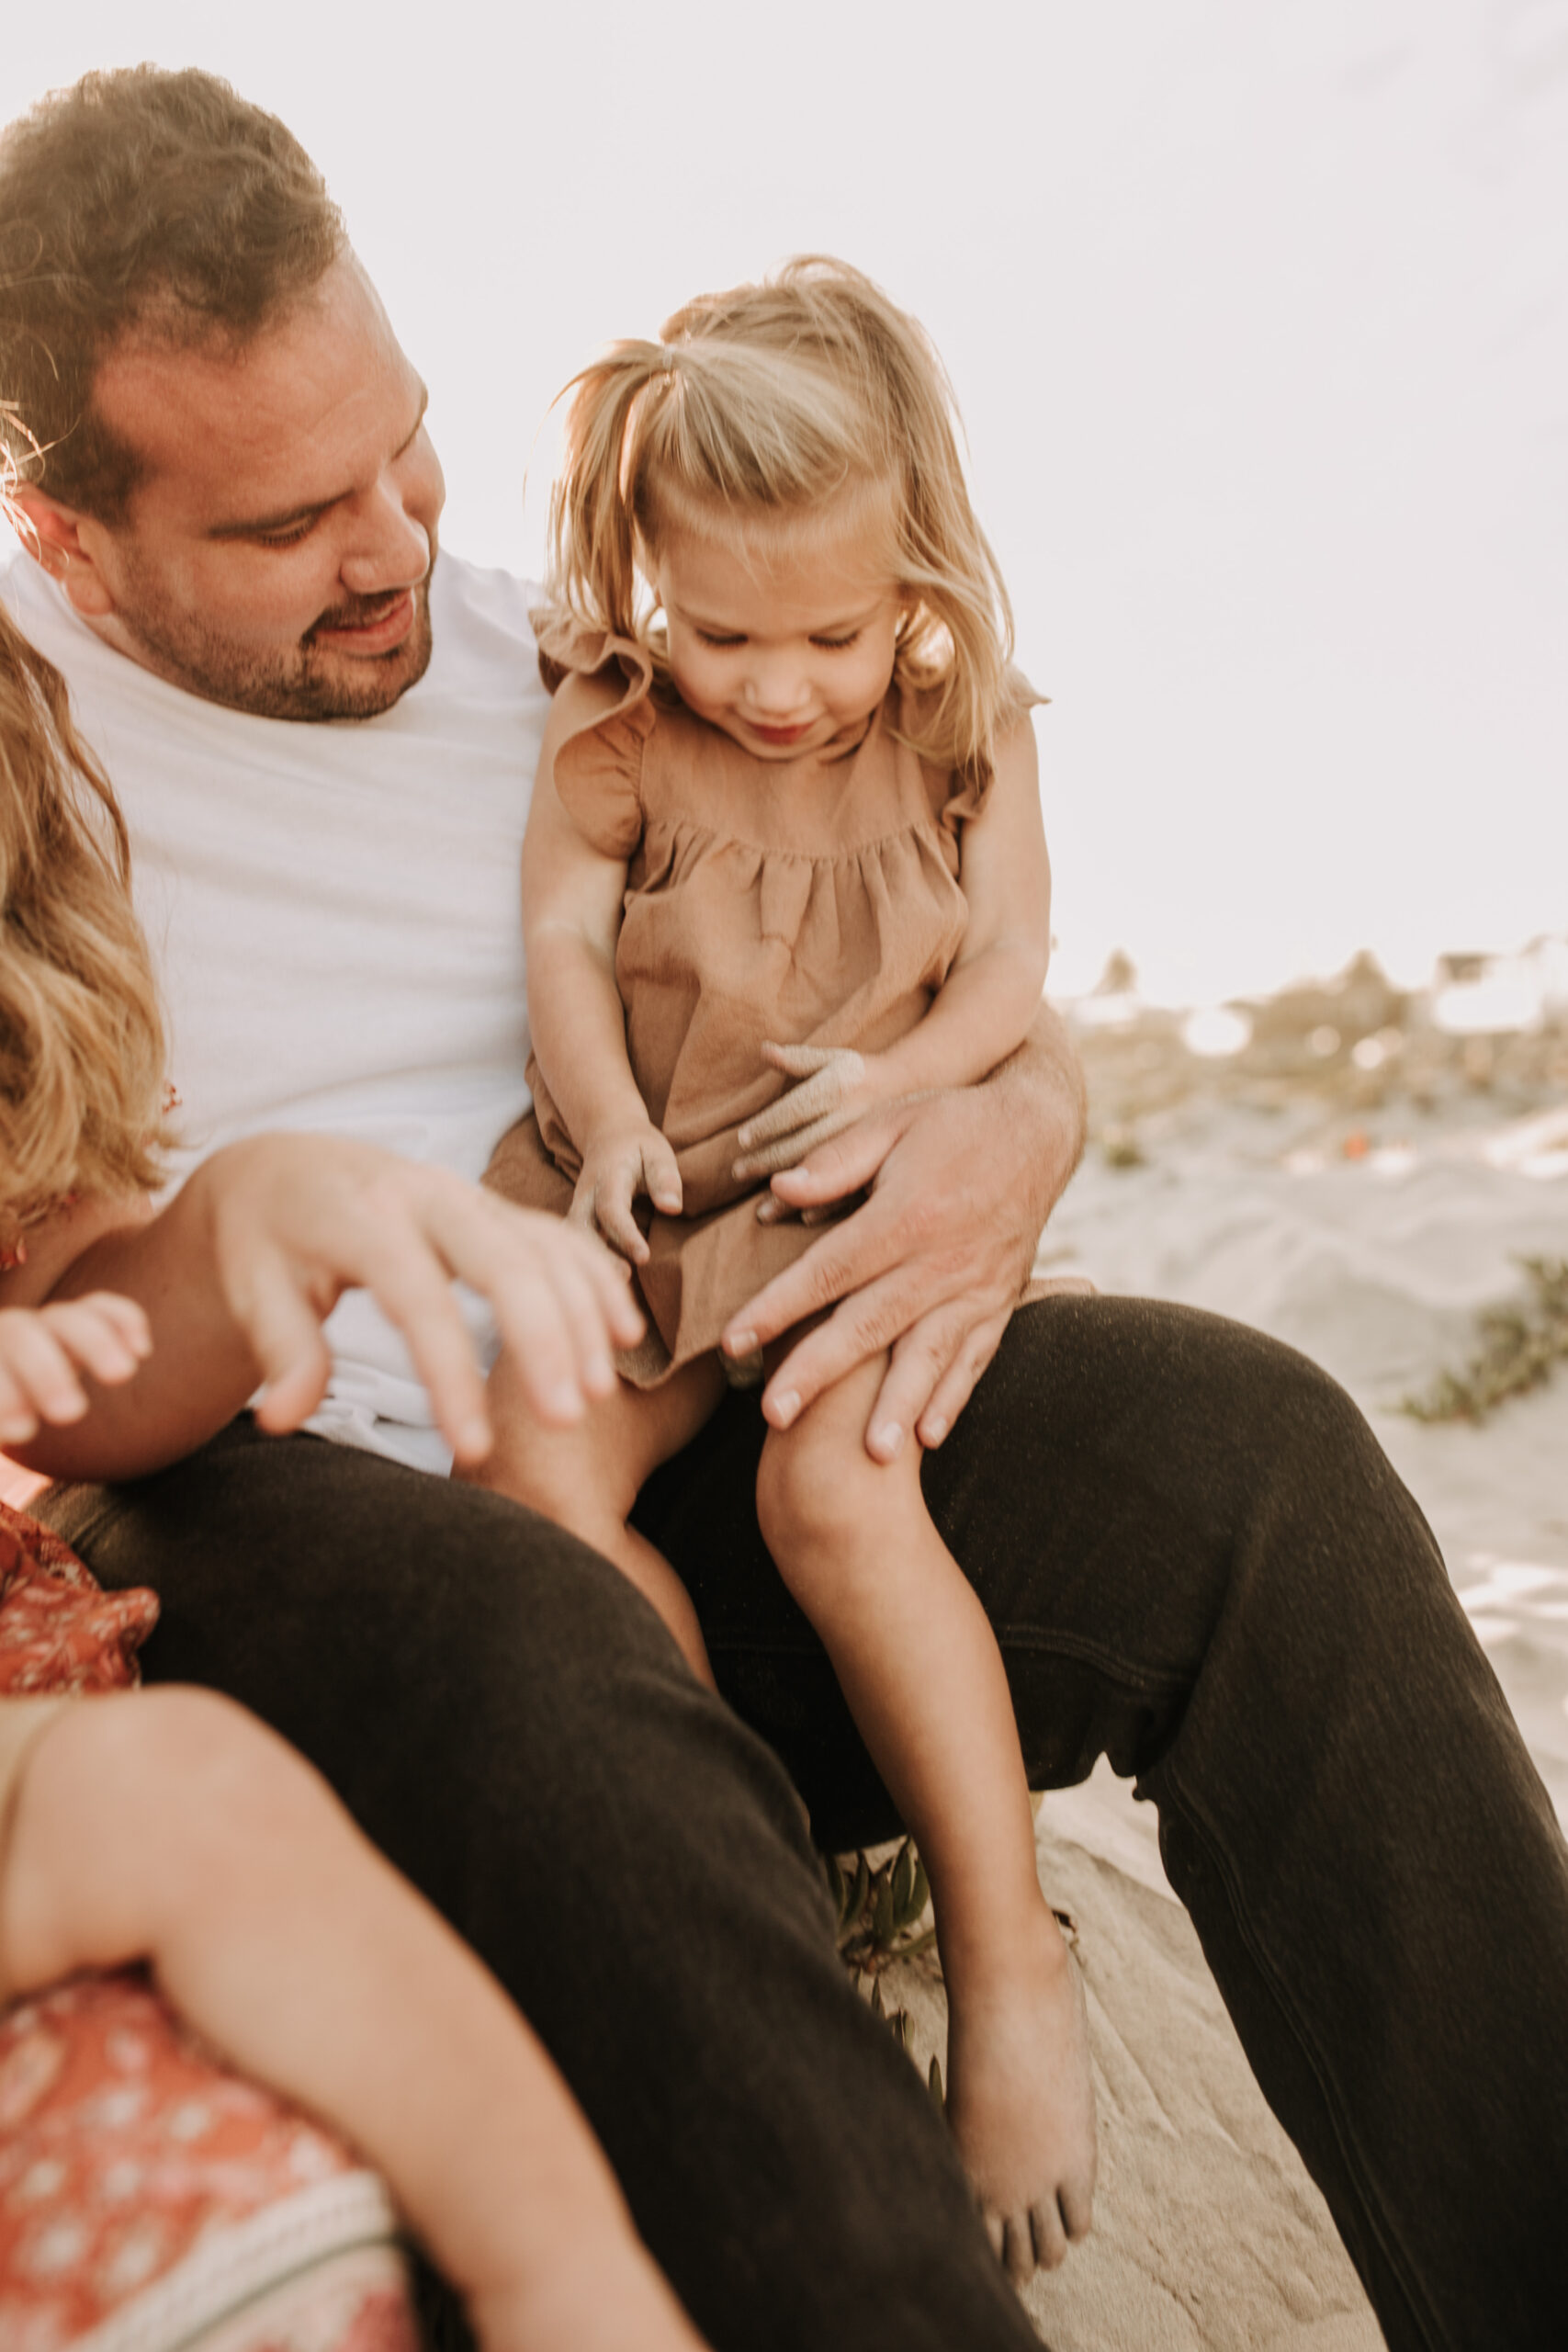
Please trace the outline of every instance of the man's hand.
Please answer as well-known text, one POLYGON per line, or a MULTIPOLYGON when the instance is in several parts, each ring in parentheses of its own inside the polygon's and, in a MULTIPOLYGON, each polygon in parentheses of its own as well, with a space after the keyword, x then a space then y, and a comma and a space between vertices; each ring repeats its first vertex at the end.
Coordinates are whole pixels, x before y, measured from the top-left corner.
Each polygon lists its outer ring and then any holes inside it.
POLYGON ((189 1180, 209 1220, 214 1272, 233 1319, 250 1346, 265 1385, 256 1419, 273 1431, 297 1428, 319 1405, 332 1368, 321 1326, 344 1291, 359 1285, 370 1291, 404 1339, 443 1433, 463 1463, 482 1459, 491 1442, 483 1380, 451 1287, 457 1279, 489 1299, 531 1409, 548 1426, 568 1426, 615 1385, 611 1347, 635 1345, 643 1326, 622 1272, 598 1241, 550 1216, 513 1206, 441 1170, 417 1166, 367 1145, 301 1135, 251 1138, 217 1154, 189 1180))
POLYGON ((727 1352, 740 1357, 814 1317, 825 1317, 792 1348, 763 1390, 763 1412, 773 1426, 788 1427, 808 1404, 867 1357, 891 1350, 891 1361, 868 1424, 865 1445, 874 1459, 892 1460, 912 1430, 927 1448, 942 1443, 994 1352, 1028 1276, 1042 1227, 1077 1165, 1084 1134, 1084 1099, 1077 1058, 1059 1018, 1044 1007, 1023 1049, 981 1086, 899 1102, 870 1114, 773 1180, 773 1194, 805 1214, 870 1187, 865 1203, 830 1228, 732 1318, 722 1340, 727 1352))

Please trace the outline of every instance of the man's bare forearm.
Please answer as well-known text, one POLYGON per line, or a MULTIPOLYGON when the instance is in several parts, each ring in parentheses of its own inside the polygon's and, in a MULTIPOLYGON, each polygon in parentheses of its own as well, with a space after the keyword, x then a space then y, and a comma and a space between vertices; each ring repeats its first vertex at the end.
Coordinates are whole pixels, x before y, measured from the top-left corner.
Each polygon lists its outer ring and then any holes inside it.
POLYGON ((1031 1210, 1038 1209, 1038 1227, 1043 1229, 1081 1159, 1087 1134, 1088 1097, 1083 1068, 1064 1019, 1043 1001, 1023 1045, 984 1082, 1007 1093, 1010 1115, 1017 1118, 1022 1136, 1033 1147, 1025 1153, 1032 1180, 1031 1210))

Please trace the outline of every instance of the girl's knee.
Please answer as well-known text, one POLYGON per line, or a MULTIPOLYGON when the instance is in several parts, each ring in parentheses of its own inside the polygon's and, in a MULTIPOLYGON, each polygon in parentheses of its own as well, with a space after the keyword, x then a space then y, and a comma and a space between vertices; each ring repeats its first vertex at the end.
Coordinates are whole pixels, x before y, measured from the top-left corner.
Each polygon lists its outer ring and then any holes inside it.
POLYGON ((864 1424, 875 1391, 867 1393, 863 1407, 831 1394, 808 1409, 789 1430, 769 1430, 759 1467, 756 1505, 762 1537, 791 1589, 813 1555, 830 1552, 839 1568, 845 1568, 864 1539, 919 1498, 919 1449, 911 1448, 891 1465, 875 1462, 864 1450, 864 1424))

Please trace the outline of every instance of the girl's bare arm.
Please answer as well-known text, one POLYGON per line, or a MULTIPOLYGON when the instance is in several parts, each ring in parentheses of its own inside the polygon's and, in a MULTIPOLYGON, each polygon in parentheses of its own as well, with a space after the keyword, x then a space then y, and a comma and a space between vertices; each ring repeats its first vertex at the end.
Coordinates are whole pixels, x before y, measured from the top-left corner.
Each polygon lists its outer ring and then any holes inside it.
POLYGON ((385 2175, 411 2223, 465 2300, 486 2352, 697 2352, 699 2340, 638 2240, 599 2144, 546 2052, 473 1954, 362 1837, 324 1783, 292 1749, 232 1703, 202 1690, 166 1689, 68 1704, 45 1725, 28 1755, 0 1854, 0 1988, 30 1991, 76 1970, 147 1961, 175 2007, 234 2064, 332 2125, 385 2175))
POLYGON ((968 909, 968 925, 958 956, 925 1017, 907 1036, 875 1057, 887 1092, 895 1096, 976 1083, 1020 1047, 1039 1012, 1050 953, 1051 874, 1039 795, 1038 762, 1033 731, 1026 717, 997 748, 993 783, 982 812, 962 828, 960 881, 968 909))
POLYGON ((572 1215, 599 1227, 628 1257, 639 1262, 648 1253, 630 1205, 640 1192, 669 1213, 679 1213, 682 1194, 673 1153, 649 1118, 631 1069, 615 966, 626 876, 626 861, 604 854, 584 838, 554 788, 554 754, 566 735, 615 704, 616 694, 594 681, 570 677, 562 684, 553 707, 525 833, 523 855, 523 909, 530 1030, 540 1069, 584 1164, 572 1215))

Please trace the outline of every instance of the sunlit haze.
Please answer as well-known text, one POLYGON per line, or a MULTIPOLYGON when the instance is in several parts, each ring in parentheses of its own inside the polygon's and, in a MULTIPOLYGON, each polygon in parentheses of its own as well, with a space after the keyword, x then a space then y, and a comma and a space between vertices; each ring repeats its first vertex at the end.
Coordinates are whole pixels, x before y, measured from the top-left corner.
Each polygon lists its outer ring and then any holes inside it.
POLYGON ((431 422, 450 482, 445 543, 483 562, 537 570, 549 442, 537 434, 554 392, 602 339, 652 331, 680 300, 807 249, 845 254, 925 321, 946 357, 968 425, 976 499, 1015 597, 1021 662, 1052 703, 1038 723, 1056 885, 1057 986, 1083 989, 1121 945, 1152 995, 1195 1005, 1335 968, 1363 944, 1412 981, 1446 948, 1516 949, 1568 918, 1568 6, 1563 0, 1111 0, 1108 6, 802 5, 758 13, 713 5, 545 10, 270 6, 248 11, 82 0, 7 14, 0 76, 5 115, 96 62, 202 63, 284 116, 319 161, 432 398, 431 422))

